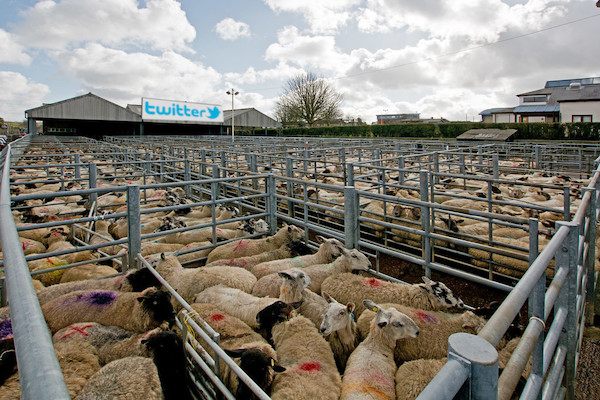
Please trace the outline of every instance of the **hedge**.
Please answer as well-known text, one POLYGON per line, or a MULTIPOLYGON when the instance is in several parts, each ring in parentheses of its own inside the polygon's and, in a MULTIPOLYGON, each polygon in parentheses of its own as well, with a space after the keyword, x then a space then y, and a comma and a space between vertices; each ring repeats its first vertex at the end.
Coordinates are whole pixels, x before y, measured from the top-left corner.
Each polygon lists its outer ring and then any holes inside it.
POLYGON ((308 128, 287 128, 280 130, 269 130, 268 135, 287 136, 343 137, 379 137, 383 138, 392 137, 415 138, 454 138, 471 129, 483 129, 487 128, 500 129, 518 129, 513 139, 566 140, 600 140, 600 123, 596 122, 590 123, 494 123, 468 122, 452 122, 438 124, 426 123, 347 126, 339 126, 308 128))

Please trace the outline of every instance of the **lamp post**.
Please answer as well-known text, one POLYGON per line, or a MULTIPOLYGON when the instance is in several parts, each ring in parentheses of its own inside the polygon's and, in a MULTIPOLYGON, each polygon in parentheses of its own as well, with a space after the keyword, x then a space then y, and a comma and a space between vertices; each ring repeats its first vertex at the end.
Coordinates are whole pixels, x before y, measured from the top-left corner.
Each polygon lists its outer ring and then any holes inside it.
POLYGON ((239 94, 239 92, 235 91, 233 88, 225 93, 231 95, 231 100, 232 104, 231 109, 232 107, 231 114, 231 119, 232 139, 232 143, 234 143, 234 96, 239 94))

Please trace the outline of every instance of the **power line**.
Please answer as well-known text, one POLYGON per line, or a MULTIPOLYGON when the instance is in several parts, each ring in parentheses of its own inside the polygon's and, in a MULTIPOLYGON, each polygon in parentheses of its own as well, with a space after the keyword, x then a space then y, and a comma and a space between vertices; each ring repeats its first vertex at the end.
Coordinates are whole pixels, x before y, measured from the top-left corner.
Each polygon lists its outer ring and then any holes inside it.
MULTIPOLYGON (((366 71, 358 72, 353 74, 349 74, 331 79, 332 80, 339 80, 385 71, 417 64, 426 61, 430 61, 449 56, 463 53, 487 47, 533 35, 573 24, 594 18, 600 17, 600 13, 595 15, 589 16, 566 22, 519 35, 508 38, 500 39, 496 41, 476 46, 471 47, 453 52, 445 53, 434 57, 430 57, 415 61, 412 61, 383 68, 376 68, 366 71)), ((248 89, 248 91, 263 91, 281 89, 280 87, 272 87, 268 88, 248 89)))

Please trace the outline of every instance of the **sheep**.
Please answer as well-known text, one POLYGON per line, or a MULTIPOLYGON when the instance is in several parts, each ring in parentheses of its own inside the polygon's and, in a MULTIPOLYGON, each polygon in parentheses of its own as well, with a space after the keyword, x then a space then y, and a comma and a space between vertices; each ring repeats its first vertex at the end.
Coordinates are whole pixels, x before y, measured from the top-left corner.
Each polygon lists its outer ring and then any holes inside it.
MULTIPOLYGON (((99 220, 94 222, 94 232, 98 234, 93 234, 89 241, 89 245, 94 245, 111 242, 115 240, 109 232, 110 221, 104 220, 99 220)), ((122 247, 115 245, 111 246, 102 247, 101 250, 106 253, 110 255, 116 255, 122 247)))
POLYGON ((75 281, 106 277, 115 275, 120 272, 115 269, 105 265, 88 264, 84 264, 75 267, 66 269, 62 275, 60 279, 60 283, 66 283, 75 281))
MULTIPOLYGON (((32 254, 46 253, 46 247, 43 243, 36 240, 27 238, 19 237, 21 243, 21 247, 25 256, 32 254)), ((1 244, 0 249, 1 251, 1 244)))
POLYGON ((363 304, 366 308, 376 311, 377 315, 371 323, 370 331, 366 339, 359 344, 348 360, 342 383, 341 400, 358 399, 363 399, 375 397, 392 399, 396 399, 395 377, 397 368, 393 358, 394 348, 397 340, 404 338, 416 338, 419 334, 419 329, 412 319, 393 308, 384 309, 370 300, 364 300, 363 304))
MULTIPOLYGON (((30 271, 35 272, 48 269, 67 265, 68 261, 54 257, 46 257, 46 258, 29 261, 27 263, 30 271)), ((65 271, 64 269, 61 269, 36 275, 34 276, 39 280, 46 286, 53 285, 59 283, 62 276, 65 271)))
POLYGON ((182 342, 174 332, 167 331, 148 338, 142 341, 148 348, 152 355, 152 359, 135 356, 116 360, 107 364, 89 379, 76 399, 80 400, 99 399, 128 399, 132 398, 154 400, 192 400, 187 383, 186 361, 182 342))
POLYGON ((250 256, 228 259, 223 259, 215 261, 205 265, 206 267, 222 265, 233 266, 248 269, 254 266, 267 261, 282 259, 292 257, 292 247, 287 243, 277 249, 254 255, 250 256))
POLYGON ((347 361, 349 356, 360 342, 360 338, 357 331, 353 312, 355 308, 354 302, 344 305, 338 302, 326 293, 321 294, 328 303, 328 308, 320 326, 320 331, 326 338, 333 352, 338 370, 343 375, 347 361))
POLYGON ((159 326, 165 322, 171 326, 175 320, 175 312, 170 302, 170 293, 159 291, 154 288, 149 288, 141 292, 91 291, 76 291, 68 293, 45 303, 42 308, 44 316, 52 333, 56 333, 60 329, 77 322, 96 322, 106 325, 112 325, 136 332, 144 332, 159 326))
MULTIPOLYGON (((470 311, 458 314, 449 314, 437 311, 426 311, 397 304, 379 304, 384 308, 393 308, 406 315, 414 321, 420 330, 419 337, 415 339, 400 339, 396 345, 394 355, 397 364, 407 361, 421 358, 430 359, 438 359, 447 355, 448 338, 454 333, 463 332, 477 334, 487 321, 482 317, 476 315, 470 311)), ((369 332, 369 324, 376 314, 370 310, 364 310, 358 319, 357 327, 360 337, 365 338, 369 332)))
POLYGON ((311 321, 302 316, 298 315, 285 322, 275 325, 272 330, 274 343, 280 363, 287 370, 275 377, 271 390, 271 396, 272 400, 293 399, 330 399, 335 400, 339 399, 341 388, 341 379, 330 347, 311 321))
POLYGON ((186 302, 191 303, 195 295, 207 288, 219 284, 223 284, 250 293, 253 287, 256 282, 256 278, 248 271, 241 268, 224 266, 193 268, 183 268, 175 256, 166 256, 161 253, 161 258, 155 266, 156 270, 178 293, 186 302))
POLYGON ((113 360, 130 356, 149 356, 145 347, 140 343, 144 340, 163 331, 160 327, 143 333, 136 333, 114 326, 107 326, 93 322, 83 322, 70 325, 60 330, 54 334, 52 339, 54 344, 67 342, 73 347, 77 346, 83 342, 91 344, 97 351, 100 365, 104 365, 113 360))
MULTIPOLYGON (((321 293, 321 283, 328 277, 337 274, 356 271, 367 271, 371 266, 369 259, 362 253, 356 249, 350 250, 342 248, 342 255, 329 264, 318 264, 302 268, 302 271, 309 276, 311 281, 309 289, 316 293, 321 293)), ((259 279, 254 286, 252 293, 257 296, 269 296, 273 297, 277 296, 282 281, 280 276, 276 274, 269 274, 259 279)))
POLYGON ((332 262, 337 257, 342 254, 344 247, 340 241, 334 238, 327 239, 319 235, 315 237, 320 244, 319 250, 316 253, 292 258, 270 261, 256 265, 249 270, 259 279, 267 275, 281 271, 293 267, 302 268, 317 264, 323 264, 332 262))
MULTIPOLYGON (((187 231, 169 234, 157 240, 158 243, 172 243, 187 244, 195 242, 207 241, 212 240, 213 234, 213 227, 206 227, 187 231)), ((264 233, 268 230, 263 222, 257 222, 250 220, 244 223, 239 225, 237 229, 222 229, 217 226, 214 229, 214 233, 217 239, 227 240, 258 233, 264 233)))
POLYGON ((356 314, 360 315, 364 309, 361 302, 365 299, 374 299, 379 302, 403 304, 408 306, 425 310, 437 310, 456 309, 461 310, 465 308, 464 303, 443 283, 430 280, 426 277, 422 278, 425 283, 410 285, 396 283, 345 273, 327 278, 322 285, 322 290, 343 303, 353 302, 357 305, 356 314))
MULTIPOLYGON (((277 364, 277 355, 275 351, 261 335, 257 333, 241 320, 224 313, 218 308, 210 304, 193 303, 191 307, 201 319, 207 322, 220 336, 219 344, 231 358, 239 359, 238 364, 265 392, 269 391, 275 372, 282 372, 286 369, 277 364)), ((233 373, 226 363, 221 362, 220 377, 232 393, 239 399, 255 399, 254 395, 244 383, 239 381, 237 375, 233 373)), ((201 342, 205 348, 212 354, 211 350, 201 342)), ((276 322, 284 322, 284 318, 276 322)))
POLYGON ((146 268, 130 271, 127 274, 98 280, 94 279, 84 280, 59 284, 50 286, 37 291, 38 300, 42 305, 55 298, 64 294, 75 291, 88 290, 111 290, 127 292, 140 292, 151 286, 159 287, 162 286, 153 274, 146 268))
POLYGON ((217 247, 209 254, 206 263, 209 264, 217 260, 235 258, 254 255, 277 249, 283 245, 289 243, 297 242, 301 241, 304 236, 304 230, 293 225, 285 225, 274 235, 260 239, 243 239, 225 244, 217 247))
POLYGON ((398 369, 395 376, 397 400, 415 400, 435 376, 447 362, 447 358, 439 359, 419 359, 403 363, 398 369))

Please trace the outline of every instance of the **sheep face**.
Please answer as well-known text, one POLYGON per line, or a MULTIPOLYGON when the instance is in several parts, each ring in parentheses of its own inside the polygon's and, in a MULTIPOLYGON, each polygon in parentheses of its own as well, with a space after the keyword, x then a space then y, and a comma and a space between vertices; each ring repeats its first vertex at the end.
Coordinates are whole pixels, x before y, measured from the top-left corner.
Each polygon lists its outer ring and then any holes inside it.
POLYGON ((426 277, 422 277, 424 283, 416 285, 426 291, 434 297, 439 304, 441 308, 450 308, 465 309, 465 305, 462 300, 451 291, 446 285, 441 282, 432 281, 432 280, 426 277))
POLYGON ((355 305, 351 302, 346 305, 344 305, 338 302, 326 293, 321 294, 329 303, 327 311, 320 326, 320 331, 324 336, 328 336, 334 332, 344 329, 351 325, 354 317, 353 312, 355 305))
POLYGON ((376 312, 377 313, 372 322, 373 329, 380 329, 385 332, 385 336, 389 338, 393 341, 405 338, 416 338, 420 332, 418 327, 412 319, 394 308, 383 309, 373 302, 369 300, 364 300, 363 303, 366 307, 376 312))
POLYGON ((132 292, 140 292, 150 287, 156 287, 160 288, 162 285, 158 280, 152 273, 151 271, 146 268, 142 268, 127 275, 125 279, 129 282, 132 292))
POLYGON ((350 259, 351 272, 367 271, 373 266, 368 258, 368 257, 356 249, 353 249, 349 251, 344 249, 344 256, 349 257, 350 259))
POLYGON ((153 317, 155 321, 160 322, 167 321, 170 327, 172 327, 175 322, 175 316, 176 314, 170 300, 171 296, 168 292, 160 291, 153 289, 146 289, 137 299, 141 304, 143 309, 153 317))
POLYGON ((304 230, 294 225, 288 225, 284 227, 287 231, 288 239, 289 237, 289 242, 298 242, 302 240, 304 236, 304 230))
POLYGON ((281 289, 281 293, 290 292, 294 290, 300 291, 310 286, 311 280, 309 276, 303 271, 299 269, 294 268, 284 271, 278 272, 278 275, 284 279, 281 289))
POLYGON ((261 329, 270 330, 275 324, 286 321, 293 309, 293 305, 278 300, 263 309, 257 313, 256 319, 258 324, 258 328, 261 329))
MULTIPOLYGON (((275 372, 284 372, 286 369, 275 362, 277 361, 266 355, 260 349, 253 348, 249 349, 224 350, 231 358, 240 358, 240 368, 260 387, 266 391, 272 382, 273 376, 271 370, 275 372)), ((238 387, 235 395, 237 399, 259 399, 242 381, 239 381, 238 387)))

